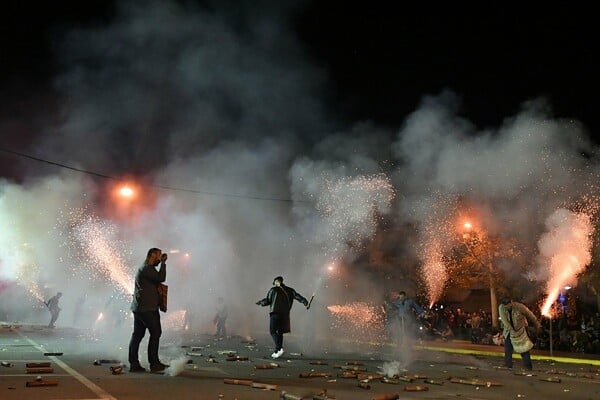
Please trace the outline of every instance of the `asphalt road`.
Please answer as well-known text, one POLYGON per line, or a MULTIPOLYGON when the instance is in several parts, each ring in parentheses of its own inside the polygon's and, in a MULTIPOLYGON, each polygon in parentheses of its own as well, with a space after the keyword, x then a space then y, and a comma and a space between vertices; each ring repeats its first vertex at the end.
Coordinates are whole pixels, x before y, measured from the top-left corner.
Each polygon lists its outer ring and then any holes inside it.
POLYGON ((400 399, 600 399, 600 357, 547 354, 534 350, 534 372, 522 371, 519 356, 515 361, 513 370, 502 369, 502 348, 459 342, 417 342, 409 349, 383 344, 344 342, 324 344, 311 354, 300 353, 300 338, 285 335, 285 355, 276 361, 270 358, 270 338, 265 335, 254 338, 231 337, 219 340, 207 335, 194 335, 187 333, 170 333, 161 339, 161 358, 172 366, 166 374, 128 373, 126 367, 120 375, 112 372, 126 354, 126 343, 110 352, 103 350, 110 337, 98 337, 72 329, 50 329, 31 325, 1 325, 0 330, 0 361, 9 366, 0 366, 0 400, 47 399, 76 400, 91 399, 121 400, 138 399, 228 399, 249 400, 334 398, 340 400, 374 399, 378 396, 398 394, 400 399), (412 382, 384 383, 376 374, 389 374, 393 372, 412 382), (35 372, 27 368, 27 363, 50 363, 51 372, 35 372), (354 368, 367 376, 347 378, 354 368), (50 383, 54 386, 27 386, 27 382, 50 383), (310 372, 317 372, 316 377, 300 377, 310 372), (416 386, 424 391, 405 391, 416 386), (225 383, 228 378, 239 384, 225 383))

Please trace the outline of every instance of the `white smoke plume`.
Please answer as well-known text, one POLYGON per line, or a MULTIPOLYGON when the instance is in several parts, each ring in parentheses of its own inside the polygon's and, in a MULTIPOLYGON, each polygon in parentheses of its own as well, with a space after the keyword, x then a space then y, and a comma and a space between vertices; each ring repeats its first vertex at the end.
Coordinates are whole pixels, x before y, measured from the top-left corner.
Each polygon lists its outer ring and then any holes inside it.
MULTIPOLYGON (((218 1, 209 8, 168 1, 123 1, 113 19, 93 27, 73 29, 55 40, 59 72, 54 81, 60 112, 24 152, 98 174, 94 177, 25 159, 18 162, 26 178, 20 184, 4 180, 0 185, 0 278, 0 307, 9 319, 44 321, 49 315, 39 302, 62 290, 63 311, 57 325, 119 330, 120 334, 110 336, 120 345, 127 342, 130 329, 129 295, 112 266, 131 280, 149 248, 157 246, 169 253, 168 276, 172 330, 189 323, 196 332, 211 332, 217 296, 225 296, 229 306, 228 330, 245 336, 267 331, 267 310, 252 305, 268 291, 276 275, 306 297, 318 292, 309 314, 292 309, 292 334, 327 336, 330 315, 324 307, 332 300, 376 302, 383 296, 380 277, 373 271, 349 269, 377 233, 384 217, 397 226, 411 224, 417 229, 393 240, 393 247, 407 252, 401 256, 424 261, 409 244, 422 241, 431 211, 462 197, 481 205, 485 226, 494 233, 521 238, 523 245, 534 249, 548 214, 593 189, 598 175, 597 151, 580 123, 553 118, 550 107, 541 99, 531 100, 500 126, 481 129, 461 114, 459 96, 449 91, 427 97, 396 131, 367 120, 347 126, 329 115, 323 94, 327 91, 325 72, 313 64, 291 29, 290 17, 295 6, 281 5, 260 13, 252 4, 233 9, 218 1), (121 178, 137 181, 138 197, 127 204, 109 195, 121 178), (332 278, 323 270, 333 259, 349 270, 332 278)), ((447 237, 429 238, 445 244, 447 237)))

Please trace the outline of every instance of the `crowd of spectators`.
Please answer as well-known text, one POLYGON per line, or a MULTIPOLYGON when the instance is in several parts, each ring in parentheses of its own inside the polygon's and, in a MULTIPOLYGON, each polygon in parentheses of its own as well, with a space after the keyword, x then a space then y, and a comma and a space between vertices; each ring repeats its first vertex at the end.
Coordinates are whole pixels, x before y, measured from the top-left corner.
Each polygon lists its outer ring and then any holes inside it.
MULTIPOLYGON (((476 344, 503 345, 503 339, 501 333, 501 325, 493 329, 491 312, 483 310, 473 311, 466 311, 458 306, 451 306, 435 305, 428 313, 428 318, 423 321, 421 329, 423 334, 435 339, 444 340, 464 340, 476 344)), ((540 332, 531 329, 530 336, 535 344, 535 349, 550 350, 550 337, 552 337, 552 348, 556 351, 574 352, 592 354, 600 354, 600 313, 579 313, 575 315, 559 309, 552 321, 552 331, 550 327, 550 319, 537 317, 542 323, 544 329, 540 332)))

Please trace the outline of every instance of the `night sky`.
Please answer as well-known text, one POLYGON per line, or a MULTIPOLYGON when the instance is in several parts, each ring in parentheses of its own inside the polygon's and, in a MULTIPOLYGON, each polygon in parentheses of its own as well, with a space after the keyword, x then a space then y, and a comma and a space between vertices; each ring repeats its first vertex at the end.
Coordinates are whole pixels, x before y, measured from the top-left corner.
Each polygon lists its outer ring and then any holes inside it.
MULTIPOLYGON (((587 9, 561 5, 528 8, 509 5, 480 8, 398 4, 392 6, 385 2, 341 2, 303 1, 291 6, 289 23, 310 63, 326 76, 319 95, 328 113, 338 126, 349 126, 359 121, 374 121, 377 125, 398 128, 409 113, 415 110, 424 95, 435 95, 446 89, 454 91, 463 101, 458 114, 463 115, 482 129, 500 125, 505 118, 515 115, 526 101, 540 97, 545 97, 554 117, 578 120, 585 126, 596 143, 600 143, 599 124, 595 104, 598 64, 594 56, 598 46, 594 38, 593 14, 587 9)), ((115 18, 116 8, 112 1, 61 1, 49 3, 23 1, 3 5, 0 41, 2 50, 0 89, 0 131, 4 145, 14 150, 25 151, 35 143, 37 133, 56 120, 64 98, 55 89, 54 80, 64 67, 56 52, 65 38, 65 33, 77 29, 90 29, 108 24, 115 18)), ((13 161, 2 155, 0 165, 6 176, 15 174, 13 161)), ((215 2, 180 2, 212 13, 215 2)), ((258 2, 254 11, 259 14, 278 7, 268 2, 258 2)))
MULTIPOLYGON (((415 279, 425 277, 430 300, 438 299, 446 282, 443 258, 467 220, 484 234, 514 240, 523 256, 501 263, 511 285, 534 297, 577 282, 576 276, 591 262, 592 219, 600 208, 599 119, 597 113, 598 72, 595 13, 564 4, 539 7, 507 4, 481 7, 393 2, 124 0, 4 3, 1 12, 0 117, 0 246, 11 250, 0 256, 0 279, 13 281, 25 275, 29 286, 57 287, 70 272, 100 265, 108 273, 127 269, 150 244, 191 252, 194 267, 184 280, 204 285, 204 290, 234 291, 238 304, 246 304, 279 274, 307 288, 319 287, 330 276, 329 263, 352 265, 352 287, 330 292, 330 303, 377 297, 392 271, 400 276, 399 265, 412 273, 403 284, 413 294, 423 287, 415 279), (550 263, 562 257, 577 259, 566 282, 555 279, 563 266, 550 263), (122 182, 131 183, 139 197, 127 199, 114 195, 122 182), (123 254, 119 269, 104 254, 123 254), (41 260, 65 260, 50 267, 36 269, 41 260), (232 290, 228 282, 244 282, 244 290, 232 290), (62 258, 67 246, 73 254, 62 258), (103 248, 109 242, 121 248, 103 248)), ((89 280, 84 279, 78 289, 85 292, 89 280)), ((127 279, 116 282, 129 291, 127 279)))

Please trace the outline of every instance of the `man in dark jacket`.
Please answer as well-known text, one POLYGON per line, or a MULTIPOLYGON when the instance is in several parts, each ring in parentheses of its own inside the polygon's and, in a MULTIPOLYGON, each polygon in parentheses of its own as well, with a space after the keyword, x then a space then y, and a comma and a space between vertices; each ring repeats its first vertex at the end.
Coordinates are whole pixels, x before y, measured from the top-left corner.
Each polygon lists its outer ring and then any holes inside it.
POLYGON ((283 343, 283 333, 290 333, 290 312, 294 299, 300 302, 308 308, 308 303, 307 299, 295 291, 294 289, 283 284, 283 277, 279 276, 272 281, 274 286, 270 289, 265 298, 257 302, 256 305, 266 306, 270 306, 270 333, 274 341, 275 347, 275 351, 271 356, 276 359, 283 355, 284 351, 282 347, 283 343))
POLYGON ((50 328, 55 328, 55 323, 59 316, 61 309, 59 306, 59 300, 63 294, 59 291, 56 295, 51 298, 46 302, 45 303, 49 310, 51 314, 51 318, 50 322, 48 326, 50 328))
POLYGON ((145 368, 140 365, 138 354, 140 343, 147 329, 150 335, 148 345, 148 359, 151 372, 162 372, 169 366, 160 362, 158 355, 160 337, 162 333, 159 312, 159 301, 158 284, 166 281, 166 265, 167 255, 157 248, 151 248, 148 252, 145 262, 137 271, 135 279, 135 288, 131 307, 134 317, 134 328, 129 345, 129 354, 130 372, 144 372, 145 368), (161 267, 157 272, 156 268, 160 263, 161 267))

